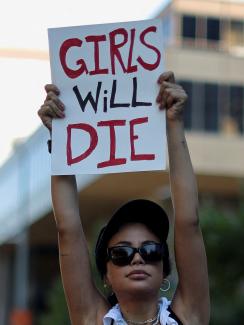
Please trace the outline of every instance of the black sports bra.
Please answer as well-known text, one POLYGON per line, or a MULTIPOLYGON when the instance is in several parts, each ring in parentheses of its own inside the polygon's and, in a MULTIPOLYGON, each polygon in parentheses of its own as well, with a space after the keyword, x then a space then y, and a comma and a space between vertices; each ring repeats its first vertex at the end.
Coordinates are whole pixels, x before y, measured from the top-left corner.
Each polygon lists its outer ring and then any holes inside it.
POLYGON ((183 324, 178 317, 173 311, 169 305, 168 310, 170 312, 169 316, 173 319, 177 321, 178 325, 183 325, 183 324))

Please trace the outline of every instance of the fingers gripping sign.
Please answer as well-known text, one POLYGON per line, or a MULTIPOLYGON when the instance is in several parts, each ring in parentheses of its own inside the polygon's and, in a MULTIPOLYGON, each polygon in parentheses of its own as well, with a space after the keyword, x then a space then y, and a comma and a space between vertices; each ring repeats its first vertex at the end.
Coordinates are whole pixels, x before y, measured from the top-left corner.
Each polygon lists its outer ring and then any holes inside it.
POLYGON ((47 93, 46 98, 43 105, 41 107, 38 112, 38 114, 42 121, 45 126, 49 129, 50 133, 51 133, 52 129, 52 119, 55 118, 61 118, 65 117, 64 110, 64 105, 59 98, 60 91, 59 90, 55 85, 51 84, 47 84, 45 87, 46 95, 47 93))
POLYGON ((185 103, 187 99, 187 95, 184 90, 181 86, 175 83, 175 78, 173 72, 166 72, 162 74, 158 79, 158 83, 160 87, 158 95, 156 100, 159 105, 160 109, 166 109, 167 118, 170 120, 182 120, 183 116, 183 111, 185 103))

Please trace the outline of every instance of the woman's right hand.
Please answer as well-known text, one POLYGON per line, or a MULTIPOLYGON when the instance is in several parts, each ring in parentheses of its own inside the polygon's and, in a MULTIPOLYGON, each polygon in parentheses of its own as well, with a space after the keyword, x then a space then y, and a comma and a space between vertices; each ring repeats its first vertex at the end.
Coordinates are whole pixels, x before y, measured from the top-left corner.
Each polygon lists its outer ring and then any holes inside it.
POLYGON ((64 111, 65 107, 64 105, 59 98, 60 91, 59 90, 55 85, 51 84, 47 84, 45 87, 45 90, 47 94, 44 103, 40 108, 38 111, 38 114, 41 119, 43 124, 49 129, 50 133, 51 133, 52 129, 52 119, 55 118, 64 118, 65 116, 64 111))

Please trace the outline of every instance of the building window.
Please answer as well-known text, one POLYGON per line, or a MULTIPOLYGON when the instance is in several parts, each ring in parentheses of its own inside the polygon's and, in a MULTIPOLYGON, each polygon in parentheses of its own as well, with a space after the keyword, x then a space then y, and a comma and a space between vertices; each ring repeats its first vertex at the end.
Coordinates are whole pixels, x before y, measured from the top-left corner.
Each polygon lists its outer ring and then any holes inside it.
POLYGON ((218 86, 215 84, 205 84, 205 97, 204 118, 204 129, 207 131, 214 131, 214 132, 218 130, 218 86))
POLYGON ((219 41, 220 39, 220 23, 219 19, 211 18, 207 18, 207 39, 211 41, 219 41))
POLYGON ((192 82, 186 81, 181 81, 180 83, 183 88, 186 92, 188 96, 188 99, 185 106, 184 113, 184 124, 186 129, 191 129, 192 127, 192 82))
POLYGON ((220 85, 218 88, 218 100, 219 110, 219 114, 221 117, 219 125, 219 129, 224 133, 233 133, 232 130, 232 122, 230 119, 230 108, 229 110, 230 105, 230 101, 229 86, 227 85, 220 85))
POLYGON ((244 103, 243 92, 243 88, 240 86, 231 86, 230 89, 230 115, 236 123, 238 131, 242 133, 243 131, 243 109, 244 103))
POLYGON ((194 82, 193 85, 193 91, 192 98, 193 96, 192 105, 192 129, 197 131, 198 130, 204 130, 204 121, 205 93, 205 84, 201 82, 194 82))
POLYGON ((240 86, 234 86, 209 83, 194 82, 190 81, 182 80, 179 82, 188 94, 188 100, 186 104, 184 119, 186 129, 191 130, 212 132, 216 132, 220 131, 228 133, 244 133, 244 87, 240 86))
POLYGON ((228 51, 232 51, 233 49, 237 51, 242 51, 239 53, 243 53, 244 45, 244 21, 233 20, 231 21, 228 19, 222 19, 211 17, 196 16, 184 15, 182 18, 182 30, 181 35, 183 40, 183 44, 190 47, 211 48, 216 49, 216 48, 228 51))
POLYGON ((183 16, 182 21, 182 36, 185 38, 192 38, 194 39, 196 35, 196 17, 192 16, 183 16))
POLYGON ((231 21, 230 28, 230 46, 244 46, 244 26, 243 22, 239 21, 231 21))

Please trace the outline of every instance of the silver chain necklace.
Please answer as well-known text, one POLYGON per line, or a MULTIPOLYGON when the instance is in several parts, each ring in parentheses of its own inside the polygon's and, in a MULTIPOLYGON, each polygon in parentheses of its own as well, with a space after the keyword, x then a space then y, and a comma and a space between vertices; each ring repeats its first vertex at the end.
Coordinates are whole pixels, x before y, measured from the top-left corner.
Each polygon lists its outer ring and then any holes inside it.
POLYGON ((160 317, 159 310, 156 315, 152 318, 144 321, 137 321, 139 322, 134 321, 124 318, 127 323, 127 324, 132 325, 144 325, 148 323, 152 325, 156 325, 159 324, 159 315, 160 317))

